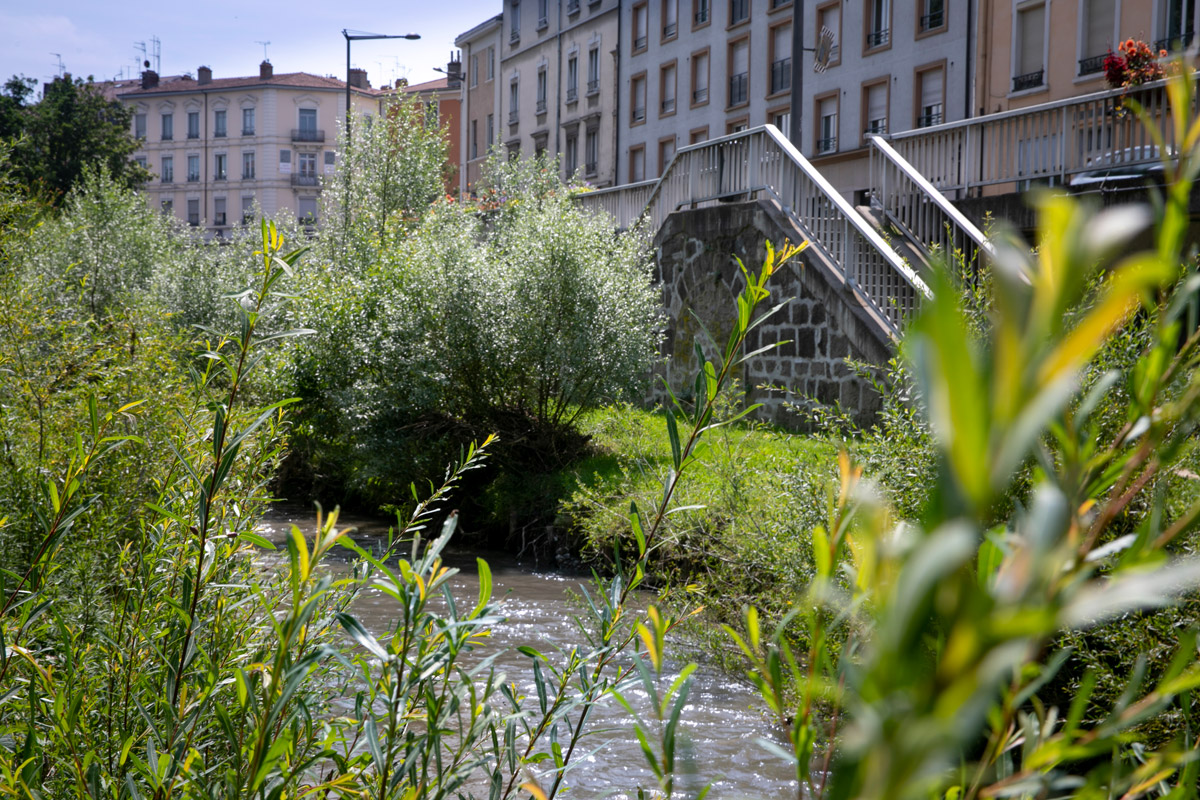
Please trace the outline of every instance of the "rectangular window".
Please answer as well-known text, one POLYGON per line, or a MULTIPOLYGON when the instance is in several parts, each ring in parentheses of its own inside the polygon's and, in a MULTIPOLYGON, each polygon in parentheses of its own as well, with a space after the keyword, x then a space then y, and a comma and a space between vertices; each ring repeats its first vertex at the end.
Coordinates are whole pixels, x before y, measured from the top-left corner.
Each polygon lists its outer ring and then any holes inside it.
POLYGON ((890 0, 868 0, 867 15, 866 50, 887 46, 890 41, 890 0))
POLYGON ((711 0, 693 0, 693 28, 700 27, 706 25, 710 22, 711 12, 710 6, 711 0))
POLYGON ((519 118, 519 82, 516 79, 510 82, 508 123, 513 126, 517 125, 519 118))
POLYGON ((568 58, 566 98, 566 102, 571 103, 577 101, 578 79, 578 58, 575 54, 568 58))
POLYGON ((518 42, 520 37, 520 5, 519 0, 512 0, 510 18, 510 43, 518 42))
POLYGON ((165 199, 161 201, 161 210, 164 215, 169 216, 173 215, 173 200, 169 199, 165 199))
POLYGON ((940 67, 919 72, 917 76, 917 84, 919 95, 919 107, 916 127, 928 127, 940 124, 944 121, 943 114, 944 90, 944 71, 940 67))
POLYGON ((301 178, 306 178, 315 179, 317 174, 316 167, 316 153, 311 153, 303 152, 298 154, 298 173, 301 178))
POLYGON ((199 181, 200 177, 200 155, 187 155, 187 182, 194 182, 199 181))
POLYGON ((600 78, 600 63, 599 50, 596 46, 589 50, 588 59, 588 80, 587 91, 589 95, 595 94, 599 92, 600 78))
POLYGON ((1160 15, 1160 30, 1162 37, 1153 44, 1154 51, 1165 50, 1174 52, 1189 47, 1192 43, 1195 35, 1194 24, 1196 8, 1196 0, 1167 0, 1165 4, 1165 13, 1160 15))
POLYGON ((1040 87, 1044 85, 1045 26, 1045 5, 1040 3, 1018 8, 1016 18, 1016 59, 1012 90, 1016 92, 1040 87))
POLYGON ((885 80, 871 85, 864 88, 865 123, 864 134, 885 134, 888 129, 888 84, 885 80))
POLYGON ((596 175, 598 170, 598 154, 599 132, 597 128, 591 128, 586 131, 585 140, 585 174, 592 176, 596 175))
POLYGON ((781 25, 771 29, 771 73, 770 94, 775 94, 787 91, 791 89, 792 67, 791 51, 792 37, 792 30, 790 25, 781 25))
POLYGON ((227 154, 214 154, 214 180, 226 180, 227 174, 227 154))
POLYGON ((494 114, 488 114, 486 118, 486 134, 485 139, 486 147, 490 149, 494 143, 494 114))
POLYGON ((643 144, 635 147, 631 147, 629 151, 630 179, 631 184, 645 180, 645 149, 643 144))
POLYGON ((162 140, 173 140, 173 113, 163 113, 161 116, 161 122, 162 140))
POLYGON ((134 115, 134 132, 135 138, 143 140, 146 138, 147 126, 147 115, 144 113, 138 113, 134 115))
POLYGON ((648 45, 648 4, 644 2, 633 7, 632 28, 632 52, 636 54, 646 49, 648 45))
POLYGON ((214 114, 214 137, 227 137, 227 114, 226 110, 216 110, 214 114))
POLYGON ((291 174, 292 170, 292 151, 285 149, 281 149, 279 155, 279 174, 291 174))
POLYGON ((148 162, 147 157, 143 156, 138 156, 134 158, 135 163, 143 170, 148 170, 148 162))
POLYGON ((316 198, 305 198, 301 197, 298 202, 299 210, 299 221, 303 224, 311 226, 317 224, 317 203, 316 198))
POLYGON ((161 164, 161 181, 164 183, 173 183, 173 156, 163 156, 161 164))
POLYGON ((188 217, 187 221, 189 225, 196 226, 200 225, 200 200, 198 199, 187 199, 188 217))
POLYGON ((662 39, 665 41, 673 39, 678 35, 678 0, 662 0, 662 16, 663 20, 662 39))
POLYGON ((242 196, 241 201, 241 206, 242 220, 243 224, 250 224, 254 219, 254 196, 242 196))
POLYGON ((945 0, 922 0, 919 4, 920 16, 918 23, 918 31, 923 33, 941 29, 946 25, 945 0))
POLYGON ((631 124, 637 124, 645 121, 646 115, 646 75, 643 73, 632 78, 631 83, 631 124))
POLYGON ((314 109, 299 109, 299 132, 301 141, 315 141, 317 130, 317 111, 314 109))
POLYGON ((187 114, 187 138, 192 139, 199 138, 199 131, 200 113, 197 111, 189 111, 187 114))
POLYGON ((834 94, 817 100, 817 119, 815 149, 817 154, 823 154, 835 152, 838 147, 838 95, 834 94))
POLYGON ((665 172, 675 152, 675 139, 673 136, 659 141, 658 150, 658 176, 661 177, 665 172))
POLYGON ((730 0, 729 7, 729 24, 730 26, 742 23, 748 20, 750 15, 750 0, 730 0))
POLYGON ((1116 0, 1084 0, 1083 17, 1083 29, 1084 39, 1082 43, 1079 65, 1079 76, 1103 72, 1104 61, 1109 50, 1115 47, 1114 38, 1116 10, 1116 0))
POLYGON ((707 104, 709 97, 709 75, 710 63, 709 52, 706 50, 693 55, 691 60, 692 74, 692 84, 691 103, 692 107, 707 104))
POLYGON ((790 137, 790 120, 791 116, 790 111, 784 110, 773 112, 770 116, 770 122, 782 133, 784 137, 790 137))
POLYGON ((255 134, 255 108, 246 108, 242 110, 242 136, 249 136, 255 134))
POLYGON ((471 120, 470 153, 470 159, 473 160, 478 158, 478 119, 471 120))
POLYGON ((255 178, 255 151, 243 151, 242 156, 242 179, 246 180, 255 178))
POLYGON ((226 198, 214 198, 214 213, 213 224, 216 226, 226 226, 226 198))
POLYGON ((487 64, 486 79, 489 81, 493 81, 495 74, 495 50, 494 46, 489 46, 487 50, 487 64))
POLYGON ((708 128, 706 125, 705 127, 692 130, 689 135, 689 144, 697 144, 706 141, 708 138, 708 128))
POLYGON ((749 43, 746 38, 729 45, 729 73, 727 107, 735 107, 748 102, 749 92, 749 43))
POLYGON ((537 76, 536 93, 536 110, 537 114, 545 114, 547 110, 548 76, 547 68, 543 67, 538 70, 537 76))
POLYGON ((569 180, 575 173, 578 167, 578 136, 575 132, 567 137, 566 142, 565 157, 564 161, 566 178, 569 180))
POLYGON ((676 75, 677 71, 675 61, 660 68, 660 116, 673 114, 676 109, 676 86, 677 80, 676 75))
POLYGON ((335 152, 331 150, 326 150, 323 155, 324 161, 324 171, 326 175, 336 173, 336 159, 335 152))
POLYGON ((538 14, 537 29, 541 30, 548 27, 548 0, 538 0, 538 14))
POLYGON ((821 34, 825 30, 829 30, 832 37, 832 46, 829 52, 829 65, 835 65, 840 63, 841 17, 841 6, 840 1, 827 4, 818 8, 817 14, 818 22, 816 34, 813 41, 819 43, 821 34))
POLYGON ((470 87, 473 88, 478 85, 479 73, 479 56, 477 54, 471 56, 470 65, 470 87))

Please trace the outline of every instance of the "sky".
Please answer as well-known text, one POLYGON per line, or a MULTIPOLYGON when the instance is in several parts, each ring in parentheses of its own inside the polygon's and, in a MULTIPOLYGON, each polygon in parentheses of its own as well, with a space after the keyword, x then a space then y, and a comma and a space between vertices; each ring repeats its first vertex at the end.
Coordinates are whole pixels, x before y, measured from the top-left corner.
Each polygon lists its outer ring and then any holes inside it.
POLYGON ((351 65, 367 70, 372 86, 377 87, 401 77, 417 83, 442 77, 433 68, 447 65, 456 36, 501 11, 501 0, 365 0, 269 2, 221 0, 152 0, 148 2, 101 0, 46 0, 39 2, 0 0, 0 82, 20 73, 44 83, 60 73, 58 64, 71 75, 101 79, 136 76, 143 57, 138 41, 150 48, 153 35, 161 40, 161 75, 177 75, 210 65, 214 78, 256 75, 265 50, 277 73, 304 72, 345 78, 346 47, 342 29, 388 34, 420 33, 421 40, 356 41, 352 45, 351 65))

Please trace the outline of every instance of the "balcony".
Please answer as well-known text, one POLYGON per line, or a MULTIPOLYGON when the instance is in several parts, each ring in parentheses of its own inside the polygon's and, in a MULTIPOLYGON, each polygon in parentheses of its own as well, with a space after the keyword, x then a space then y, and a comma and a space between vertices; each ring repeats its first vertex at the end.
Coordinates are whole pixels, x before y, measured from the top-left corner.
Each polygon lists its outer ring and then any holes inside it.
POLYGON ((667 114, 674 113, 676 106, 676 102, 674 97, 670 97, 662 100, 661 105, 661 114, 667 114))
POLYGON ((882 47, 888 44, 890 40, 890 28, 882 29, 871 31, 867 34, 866 40, 868 49, 882 47))
POLYGON ((918 116, 916 128, 924 128, 942 124, 943 120, 943 115, 940 111, 918 116))
POLYGON ((241 132, 241 136, 255 136, 255 128, 243 128, 241 132))
POLYGON ((199 182, 199 173, 191 173, 186 178, 187 182, 199 182))
POLYGON ((198 139, 199 135, 198 131, 193 131, 189 130, 187 136, 188 139, 198 139))
POLYGON ((746 103, 748 99, 748 73, 740 73, 730 77, 729 84, 729 96, 727 106, 732 107, 746 103))
POLYGON ((771 94, 785 91, 790 89, 792 84, 792 62, 790 57, 788 58, 780 59, 772 63, 771 76, 771 94))
POLYGON ((1044 86, 1044 69, 1016 76, 1013 79, 1013 85, 1012 92, 1018 92, 1028 90, 1044 86))
POLYGON ((573 87, 567 90, 566 95, 566 103, 573 103, 577 102, 577 89, 573 87))
POLYGON ((693 91, 692 96, 692 104, 700 104, 708 102, 708 96, 709 92, 707 87, 699 88, 693 91))
POLYGON ((546 99, 542 98, 537 100, 536 105, 536 113, 539 115, 545 114, 547 111, 547 103, 546 99))
POLYGON ((945 20, 944 10, 943 10, 924 15, 920 19, 920 32, 926 32, 943 27, 945 20))
POLYGON ((296 142, 325 142, 325 134, 324 130, 305 128, 291 130, 291 141, 296 142))
POLYGON ((1185 49, 1192 44, 1194 37, 1194 30, 1187 30, 1181 33, 1177 32, 1164 38, 1156 40, 1153 44, 1153 49, 1156 53, 1162 50, 1166 50, 1169 52, 1185 49))
POLYGON ((677 34, 677 23, 673 22, 663 26, 663 39, 669 39, 675 37, 677 34))
POLYGON ((519 121, 519 112, 515 110, 509 111, 508 120, 508 124, 511 126, 516 126, 519 121))
POLYGON ((817 140, 816 147, 818 154, 823 154, 835 152, 837 149, 837 137, 826 137, 817 140))
POLYGON ((587 84, 587 93, 589 96, 594 95, 599 93, 599 78, 595 79, 590 79, 587 84))
POLYGON ((173 133, 164 133, 161 138, 162 141, 173 141, 173 133))
POLYGON ((1104 70, 1104 65, 1107 55, 1100 55, 1079 60, 1079 69, 1078 74, 1081 76, 1099 73, 1104 70))
POLYGON ((316 174, 311 175, 305 174, 292 174, 290 182, 292 186, 307 187, 314 187, 319 186, 319 178, 316 174))
POLYGON ((864 131, 864 135, 872 135, 870 134, 882 135, 887 133, 887 124, 886 119, 878 119, 874 120, 871 120, 864 131))

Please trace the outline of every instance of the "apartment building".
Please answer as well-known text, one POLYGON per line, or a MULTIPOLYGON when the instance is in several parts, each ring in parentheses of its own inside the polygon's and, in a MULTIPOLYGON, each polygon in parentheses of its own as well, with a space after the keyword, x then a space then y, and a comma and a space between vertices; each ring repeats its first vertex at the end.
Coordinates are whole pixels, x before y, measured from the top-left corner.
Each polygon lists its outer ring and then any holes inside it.
POLYGON ((462 145, 459 158, 458 183, 461 195, 468 195, 480 180, 483 163, 497 141, 500 82, 497 78, 503 15, 498 14, 457 37, 454 45, 460 50, 465 71, 463 79, 461 124, 459 134, 462 145))
MULTIPOLYGON (((306 224, 316 224, 322 176, 334 172, 337 131, 344 117, 346 85, 342 80, 299 72, 276 75, 270 62, 263 61, 257 76, 214 79, 211 68, 200 66, 195 78, 189 75, 162 80, 152 71, 145 72, 139 85, 116 94, 120 101, 134 109, 134 134, 142 144, 134 157, 155 176, 144 188, 148 203, 219 236, 244 220, 257 205, 265 215, 275 217, 287 211, 306 224)), ((371 89, 364 70, 350 71, 352 107, 356 113, 379 114, 387 92, 371 89)))
POLYGON ((447 135, 447 173, 445 177, 447 194, 457 194, 459 185, 458 173, 462 162, 461 118, 462 97, 461 82, 458 78, 460 63, 452 60, 448 65, 447 71, 448 77, 417 84, 403 86, 400 90, 406 97, 416 97, 421 104, 423 121, 428 128, 445 128, 447 135))
POLYGON ((797 146, 847 198, 861 200, 860 192, 869 184, 867 135, 901 132, 961 120, 971 115, 974 66, 974 6, 976 1, 918 0, 914 2, 823 0, 804 4, 802 25, 805 47, 816 51, 822 40, 833 41, 823 70, 814 70, 814 53, 807 53, 800 73, 803 132, 797 146))
POLYGON ((786 136, 791 128, 792 91, 796 61, 793 57, 794 15, 802 4, 790 0, 638 0, 622 3, 619 66, 623 101, 620 109, 619 176, 622 184, 659 177, 678 148, 766 123, 775 124, 786 136))
POLYGON ((1174 50, 1191 44, 1200 19, 1197 0, 1001 0, 981 0, 978 85, 979 113, 993 113, 1073 97, 1105 89, 1103 64, 1106 53, 1128 37, 1147 41, 1156 49, 1174 50))

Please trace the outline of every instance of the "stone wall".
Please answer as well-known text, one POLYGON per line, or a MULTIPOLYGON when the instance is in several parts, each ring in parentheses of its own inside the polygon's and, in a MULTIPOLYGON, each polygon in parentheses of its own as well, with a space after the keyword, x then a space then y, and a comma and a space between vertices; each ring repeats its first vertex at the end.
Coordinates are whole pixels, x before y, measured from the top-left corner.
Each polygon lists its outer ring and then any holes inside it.
MULTIPOLYGON (((805 429, 805 420, 785 407, 785 402, 802 405, 812 400, 827 405, 839 404, 861 424, 869 424, 879 409, 879 395, 845 363, 847 358, 881 366, 892 356, 893 342, 876 314, 856 299, 839 274, 811 247, 770 280, 770 306, 787 300, 785 307, 752 333, 746 351, 774 342, 786 342, 744 365, 739 376, 749 402, 761 402, 758 418, 795 429, 805 429)), ((690 396, 697 365, 695 342, 705 340, 701 323, 721 345, 726 341, 735 317, 735 296, 744 285, 735 257, 741 258, 748 270, 758 271, 766 257, 766 241, 779 248, 785 240, 798 242, 804 237, 772 201, 752 201, 681 211, 671 215, 655 237, 658 268, 670 321, 663 350, 669 358, 663 371, 675 392, 690 396)))

